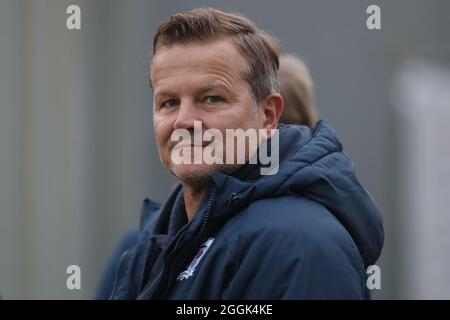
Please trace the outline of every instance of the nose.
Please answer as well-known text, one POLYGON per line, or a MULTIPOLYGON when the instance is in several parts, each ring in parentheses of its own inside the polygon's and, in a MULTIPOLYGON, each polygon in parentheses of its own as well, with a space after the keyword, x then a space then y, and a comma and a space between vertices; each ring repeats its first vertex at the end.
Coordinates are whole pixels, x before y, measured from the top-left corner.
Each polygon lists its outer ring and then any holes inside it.
POLYGON ((176 118, 173 124, 173 129, 177 129, 181 128, 189 130, 194 130, 194 121, 201 121, 198 114, 198 110, 195 105, 195 104, 189 101, 181 101, 176 118))

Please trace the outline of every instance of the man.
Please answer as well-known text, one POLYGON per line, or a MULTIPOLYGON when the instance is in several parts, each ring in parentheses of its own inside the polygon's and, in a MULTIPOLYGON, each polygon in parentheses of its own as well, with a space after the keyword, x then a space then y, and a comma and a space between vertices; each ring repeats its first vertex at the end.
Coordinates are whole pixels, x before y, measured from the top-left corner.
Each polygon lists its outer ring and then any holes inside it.
MULTIPOLYGON (((313 83, 308 69, 304 63, 299 59, 292 55, 282 54, 279 59, 278 81, 280 92, 284 101, 284 108, 281 116, 279 122, 290 124, 298 124, 305 125, 313 129, 317 121, 317 114, 313 96, 313 83)), ((108 299, 111 295, 115 275, 119 260, 123 253, 134 246, 139 236, 139 228, 133 228, 124 235, 115 249, 108 263, 96 293, 96 298, 101 300, 108 299)))
POLYGON ((284 106, 277 84, 278 54, 271 38, 242 17, 209 8, 195 10, 170 17, 160 25, 154 39, 150 78, 154 93, 154 129, 162 164, 181 182, 162 207, 148 199, 144 202, 139 236, 135 245, 123 254, 118 265, 111 298, 120 299, 255 299, 368 298, 365 268, 377 261, 383 242, 382 220, 372 199, 357 181, 350 161, 344 153, 333 129, 324 122, 319 122, 313 131, 304 126, 277 125, 284 106), (214 139, 182 143, 173 142, 173 133, 197 134, 198 124, 202 131, 215 130, 214 139), (263 158, 260 151, 270 141, 269 154, 279 157, 277 169, 263 175, 263 158), (256 137, 258 152, 251 148, 252 140, 226 136, 229 129, 266 133, 256 137), (212 150, 216 159, 228 161, 175 161, 174 153, 191 160, 212 150), (221 152, 219 147, 231 141, 243 141, 244 152, 239 155, 240 143, 221 152), (279 145, 271 143, 279 138, 279 145))

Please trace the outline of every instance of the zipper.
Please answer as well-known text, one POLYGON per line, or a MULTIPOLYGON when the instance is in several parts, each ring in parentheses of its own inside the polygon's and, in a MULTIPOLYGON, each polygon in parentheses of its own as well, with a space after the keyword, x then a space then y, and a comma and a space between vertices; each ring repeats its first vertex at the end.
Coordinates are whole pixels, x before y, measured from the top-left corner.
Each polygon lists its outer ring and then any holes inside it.
MULTIPOLYGON (((211 193, 208 203, 199 232, 196 235, 194 239, 191 243, 193 243, 192 247, 197 249, 201 243, 203 234, 204 234, 209 221, 210 216, 215 204, 216 200, 216 193, 214 189, 211 193)), ((159 299, 163 299, 167 296, 171 289, 173 285, 176 274, 176 270, 177 264, 173 260, 169 269, 168 279, 166 283, 165 289, 162 295, 159 299)))
POLYGON ((118 266, 116 270, 115 276, 113 284, 113 288, 110 295, 109 300, 113 300, 117 290, 119 281, 120 271, 121 271, 125 256, 127 255, 129 250, 126 250, 121 256, 119 260, 118 266))

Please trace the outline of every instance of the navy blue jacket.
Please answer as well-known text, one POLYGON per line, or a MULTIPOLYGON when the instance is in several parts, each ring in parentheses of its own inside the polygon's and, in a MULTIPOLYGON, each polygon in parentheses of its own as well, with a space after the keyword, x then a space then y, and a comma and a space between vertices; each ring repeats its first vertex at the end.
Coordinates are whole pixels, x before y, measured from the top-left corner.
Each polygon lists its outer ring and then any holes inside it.
POLYGON ((163 206, 146 198, 143 205, 139 233, 132 233, 129 247, 118 260, 111 291, 112 299, 362 299, 371 297, 366 286, 366 268, 376 262, 382 249, 384 235, 381 216, 372 198, 356 179, 352 163, 344 153, 333 129, 323 121, 319 121, 313 131, 304 126, 279 125, 280 141, 280 167, 276 175, 260 175, 259 165, 247 164, 232 175, 215 172, 206 197, 191 221, 187 222, 181 186, 177 187, 163 206))

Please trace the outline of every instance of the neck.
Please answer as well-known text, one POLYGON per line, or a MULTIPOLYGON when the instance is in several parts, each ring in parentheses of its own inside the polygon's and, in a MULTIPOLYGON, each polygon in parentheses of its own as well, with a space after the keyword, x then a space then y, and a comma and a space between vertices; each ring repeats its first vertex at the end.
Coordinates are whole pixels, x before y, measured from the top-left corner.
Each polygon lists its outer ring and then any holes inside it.
POLYGON ((188 184, 183 184, 183 191, 185 207, 189 222, 191 220, 198 209, 207 192, 208 188, 208 184, 196 185, 196 186, 188 184))

